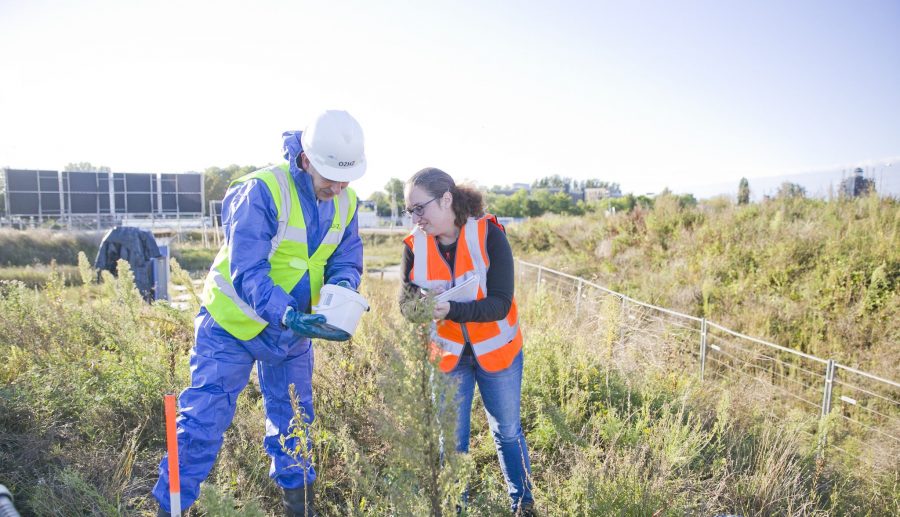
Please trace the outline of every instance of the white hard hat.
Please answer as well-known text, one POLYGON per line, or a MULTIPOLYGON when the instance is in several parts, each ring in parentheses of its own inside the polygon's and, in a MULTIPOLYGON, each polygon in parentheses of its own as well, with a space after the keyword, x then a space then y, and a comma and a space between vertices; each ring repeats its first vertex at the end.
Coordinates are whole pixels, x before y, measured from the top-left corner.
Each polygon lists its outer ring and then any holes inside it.
POLYGON ((301 134, 301 144, 304 152, 316 171, 326 179, 343 182, 356 180, 364 175, 366 168, 366 160, 364 150, 364 138, 361 126, 348 112, 339 110, 329 110, 322 112, 301 134))

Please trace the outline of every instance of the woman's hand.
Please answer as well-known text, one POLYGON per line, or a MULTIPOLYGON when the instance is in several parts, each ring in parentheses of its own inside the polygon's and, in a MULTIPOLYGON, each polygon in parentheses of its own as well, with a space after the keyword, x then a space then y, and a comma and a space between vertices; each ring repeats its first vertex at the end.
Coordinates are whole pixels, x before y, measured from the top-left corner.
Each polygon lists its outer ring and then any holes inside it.
POLYGON ((429 290, 423 288, 419 290, 422 297, 431 296, 436 296, 444 292, 445 290, 444 288, 439 286, 429 290))
POLYGON ((433 312, 433 316, 435 320, 443 320, 449 312, 450 308, 450 302, 446 301, 441 302, 436 302, 434 306, 433 312))

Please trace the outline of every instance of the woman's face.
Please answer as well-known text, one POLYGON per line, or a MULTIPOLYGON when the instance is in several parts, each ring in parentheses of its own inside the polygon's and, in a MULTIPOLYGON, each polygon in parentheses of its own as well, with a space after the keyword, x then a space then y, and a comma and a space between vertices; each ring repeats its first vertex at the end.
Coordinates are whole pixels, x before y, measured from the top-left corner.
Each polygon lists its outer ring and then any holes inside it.
POLYGON ((411 216, 413 223, 429 235, 437 235, 450 233, 454 228, 455 215, 452 209, 452 196, 449 192, 437 197, 433 196, 426 190, 418 186, 414 186, 406 188, 406 210, 411 216))

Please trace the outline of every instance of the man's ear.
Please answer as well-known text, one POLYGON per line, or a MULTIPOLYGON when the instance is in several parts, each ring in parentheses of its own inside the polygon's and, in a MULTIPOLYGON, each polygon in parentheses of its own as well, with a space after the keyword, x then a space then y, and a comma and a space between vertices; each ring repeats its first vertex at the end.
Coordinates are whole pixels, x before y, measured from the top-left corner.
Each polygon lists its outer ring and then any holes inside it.
POLYGON ((296 163, 297 166, 304 171, 308 170, 309 161, 305 154, 305 152, 301 152, 301 154, 297 156, 296 163))

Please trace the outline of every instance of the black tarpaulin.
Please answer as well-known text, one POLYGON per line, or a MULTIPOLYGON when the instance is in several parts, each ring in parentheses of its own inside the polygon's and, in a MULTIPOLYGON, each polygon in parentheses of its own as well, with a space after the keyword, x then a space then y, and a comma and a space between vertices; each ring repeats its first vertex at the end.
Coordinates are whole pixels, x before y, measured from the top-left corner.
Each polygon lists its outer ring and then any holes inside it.
POLYGON ((153 300, 153 259, 160 257, 161 253, 152 234, 148 231, 133 227, 115 227, 106 234, 101 243, 94 265, 96 269, 110 271, 113 275, 117 275, 117 261, 122 258, 129 263, 134 273, 136 286, 145 300, 149 301, 153 300))

